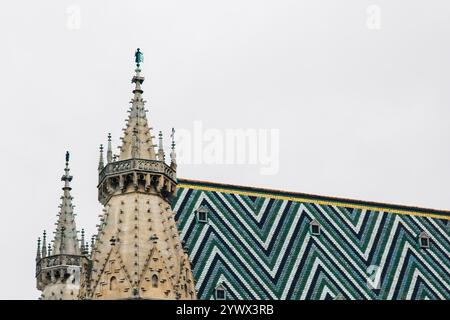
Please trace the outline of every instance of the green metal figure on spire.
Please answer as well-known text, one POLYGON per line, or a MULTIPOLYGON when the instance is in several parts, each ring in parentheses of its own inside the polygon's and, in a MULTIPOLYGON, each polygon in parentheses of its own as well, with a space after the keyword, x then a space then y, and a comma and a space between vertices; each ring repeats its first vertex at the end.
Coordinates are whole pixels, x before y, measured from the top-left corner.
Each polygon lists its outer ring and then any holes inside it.
POLYGON ((143 54, 140 50, 140 48, 137 48, 136 52, 135 53, 135 62, 138 68, 140 67, 140 65, 144 60, 143 54))

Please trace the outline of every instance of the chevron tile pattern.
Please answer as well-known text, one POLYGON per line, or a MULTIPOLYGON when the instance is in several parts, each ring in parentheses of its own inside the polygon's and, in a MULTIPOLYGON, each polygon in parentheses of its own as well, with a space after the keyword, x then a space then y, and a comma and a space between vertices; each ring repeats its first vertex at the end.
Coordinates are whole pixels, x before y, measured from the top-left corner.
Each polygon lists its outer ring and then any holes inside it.
POLYGON ((200 299, 213 299, 216 287, 220 284, 225 288, 227 299, 444 299, 450 299, 450 249, 449 216, 444 213, 442 218, 387 212, 390 210, 375 210, 361 206, 324 204, 319 201, 302 201, 281 199, 271 194, 258 196, 247 195, 240 190, 226 192, 212 188, 192 187, 181 184, 173 204, 181 236, 187 246, 200 299), (429 248, 421 248, 418 237, 423 231, 430 236, 429 248), (208 209, 207 222, 198 221, 196 210, 202 206, 208 209), (320 225, 320 235, 312 234, 310 224, 314 220, 320 225))

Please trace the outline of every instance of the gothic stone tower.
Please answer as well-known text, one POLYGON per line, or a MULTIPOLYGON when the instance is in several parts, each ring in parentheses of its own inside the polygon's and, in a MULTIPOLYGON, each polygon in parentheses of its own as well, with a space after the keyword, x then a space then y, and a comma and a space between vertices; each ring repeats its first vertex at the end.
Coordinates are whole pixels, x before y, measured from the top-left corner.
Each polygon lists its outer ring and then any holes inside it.
POLYGON ((171 165, 166 165, 161 132, 159 136, 159 147, 156 153, 144 105, 142 85, 144 81, 141 71, 142 54, 138 48, 135 57, 137 67, 132 81, 134 88, 128 117, 118 157, 112 155, 111 138, 109 134, 106 165, 103 159, 103 148, 100 149, 98 198, 104 208, 94 246, 91 255, 92 263, 81 283, 80 298, 93 299, 196 299, 196 292, 189 259, 182 246, 170 202, 175 194, 177 185, 174 144, 172 140, 171 165))
POLYGON ((81 246, 79 243, 75 222, 74 207, 72 203, 71 189, 70 184, 72 177, 69 173, 69 154, 67 151, 65 173, 61 179, 64 183, 63 192, 61 199, 60 209, 53 242, 53 246, 46 243, 46 233, 44 230, 42 246, 39 238, 36 259, 36 272, 37 288, 42 291, 41 299, 51 300, 72 299, 79 299, 80 279, 82 270, 87 270, 89 262, 88 254, 84 239, 84 230, 82 233, 81 246))

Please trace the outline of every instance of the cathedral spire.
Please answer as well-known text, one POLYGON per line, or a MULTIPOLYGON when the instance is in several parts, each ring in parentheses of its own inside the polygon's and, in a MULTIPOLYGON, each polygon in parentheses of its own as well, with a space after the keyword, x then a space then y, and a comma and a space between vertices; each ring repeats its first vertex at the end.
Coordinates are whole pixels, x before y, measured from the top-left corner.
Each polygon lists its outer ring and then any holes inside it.
POLYGON ((99 175, 98 192, 99 200, 104 206, 95 243, 91 252, 92 266, 89 281, 88 298, 97 299, 138 299, 196 299, 196 294, 190 264, 183 251, 175 221, 175 214, 171 208, 170 202, 176 194, 175 146, 173 141, 171 157, 172 165, 164 163, 164 155, 162 133, 159 134, 159 146, 154 145, 144 106, 142 85, 144 78, 141 74, 142 53, 137 49, 136 54, 136 73, 132 80, 134 87, 129 114, 120 149, 118 162, 108 163, 99 175))
POLYGON ((123 129, 125 135, 121 138, 122 144, 119 148, 120 150, 119 161, 134 158, 149 160, 156 160, 156 156, 152 139, 151 130, 146 115, 146 111, 144 107, 146 101, 142 97, 143 92, 142 87, 145 78, 141 74, 140 64, 143 62, 143 55, 139 48, 135 54, 135 60, 137 68, 135 70, 135 74, 132 79, 132 83, 134 84, 133 97, 130 102, 132 107, 129 110, 129 116, 127 120, 126 128, 123 129))
POLYGON ((57 225, 53 247, 53 254, 68 254, 79 255, 80 251, 77 236, 73 209, 74 209, 72 202, 71 189, 70 183, 73 177, 70 175, 69 160, 70 154, 66 151, 66 165, 64 170, 65 172, 61 179, 64 182, 63 193, 61 200, 60 210, 57 225))

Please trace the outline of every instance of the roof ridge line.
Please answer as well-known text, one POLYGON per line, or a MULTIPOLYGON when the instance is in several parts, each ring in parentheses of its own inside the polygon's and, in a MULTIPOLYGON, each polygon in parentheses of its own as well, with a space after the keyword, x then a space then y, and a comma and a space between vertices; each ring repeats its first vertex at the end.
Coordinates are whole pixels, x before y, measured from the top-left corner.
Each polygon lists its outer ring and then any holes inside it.
POLYGON ((425 216, 450 220, 450 211, 428 208, 414 206, 410 206, 372 201, 368 201, 353 199, 319 195, 297 192, 274 189, 229 184, 207 181, 197 180, 178 178, 179 187, 183 187, 183 185, 190 186, 188 185, 209 187, 212 189, 221 189, 237 191, 238 194, 251 194, 255 196, 271 196, 275 198, 283 198, 287 200, 292 200, 296 201, 301 200, 310 202, 342 206, 347 206, 362 209, 370 209, 376 211, 425 216), (314 201, 307 201, 309 200, 316 200, 314 201))

